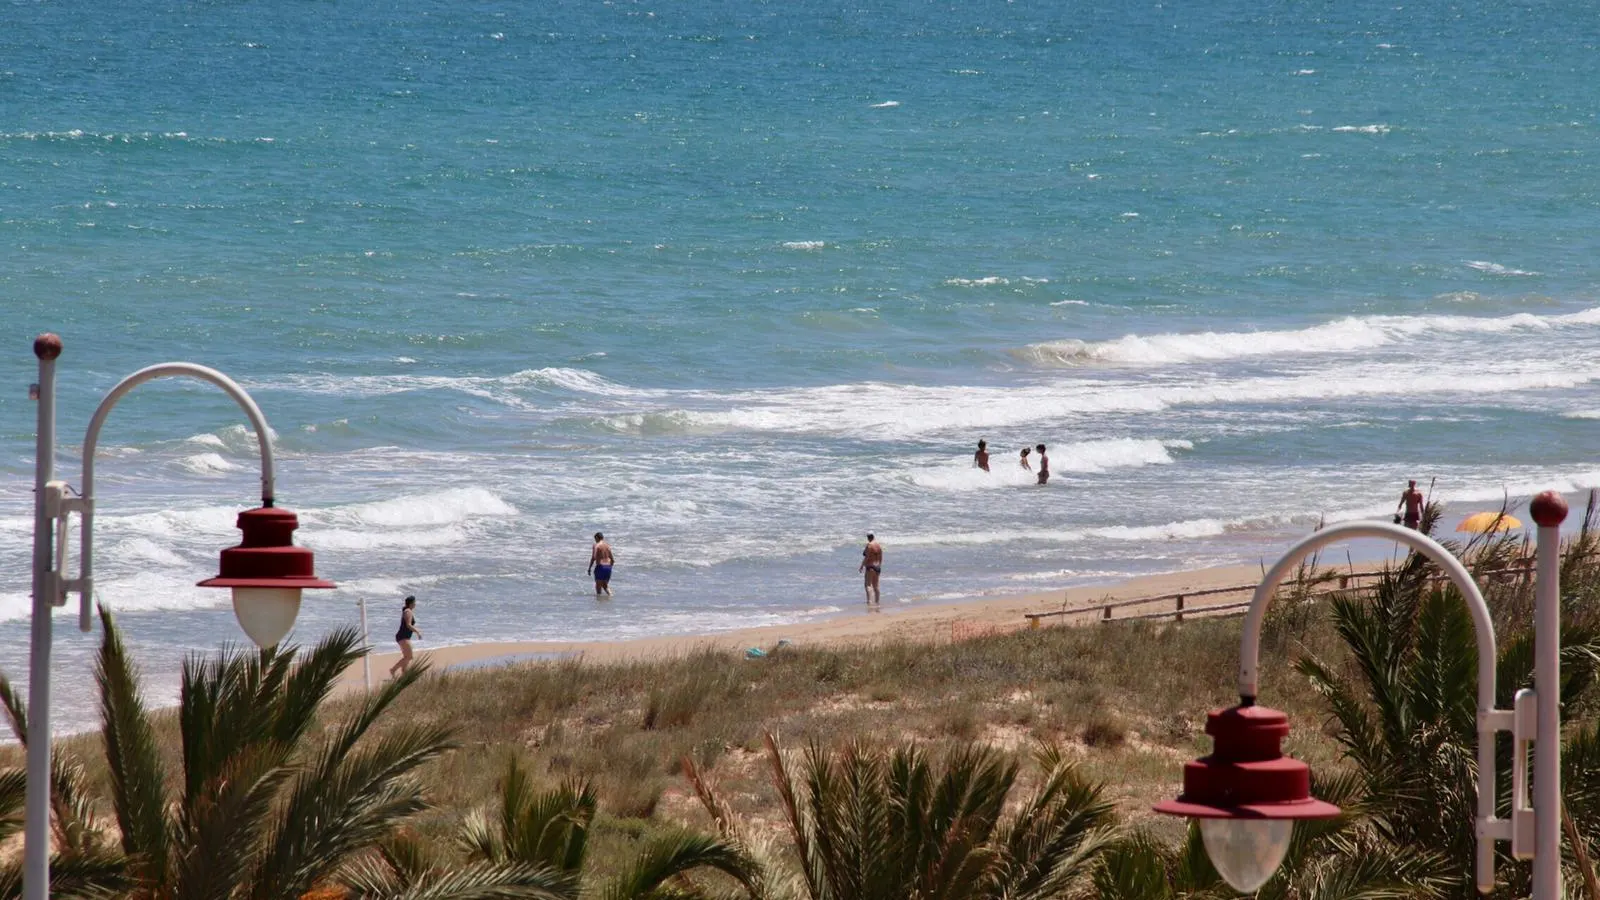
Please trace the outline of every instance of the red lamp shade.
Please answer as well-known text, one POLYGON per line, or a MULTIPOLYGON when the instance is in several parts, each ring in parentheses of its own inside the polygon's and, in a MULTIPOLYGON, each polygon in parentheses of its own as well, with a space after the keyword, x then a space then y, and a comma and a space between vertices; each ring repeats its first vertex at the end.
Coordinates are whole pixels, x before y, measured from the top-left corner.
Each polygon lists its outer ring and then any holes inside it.
POLYGON ((333 588, 335 584, 316 578, 313 568, 313 554, 309 549, 292 545, 292 533, 298 528, 298 518, 292 511, 264 507, 241 512, 236 523, 243 535, 240 545, 221 551, 220 574, 216 577, 199 582, 199 586, 232 588, 234 609, 241 625, 254 643, 263 648, 275 646, 290 629, 298 613, 302 589, 333 588))
POLYGON ((1286 714, 1260 706, 1242 706, 1210 712, 1205 731, 1215 739, 1212 755, 1185 764, 1183 793, 1176 799, 1157 804, 1155 812, 1198 819, 1206 849, 1220 875, 1239 892, 1253 893, 1272 876, 1288 849, 1293 820, 1337 817, 1340 808, 1310 796, 1310 769, 1304 762, 1282 756, 1281 741, 1290 732, 1286 714))

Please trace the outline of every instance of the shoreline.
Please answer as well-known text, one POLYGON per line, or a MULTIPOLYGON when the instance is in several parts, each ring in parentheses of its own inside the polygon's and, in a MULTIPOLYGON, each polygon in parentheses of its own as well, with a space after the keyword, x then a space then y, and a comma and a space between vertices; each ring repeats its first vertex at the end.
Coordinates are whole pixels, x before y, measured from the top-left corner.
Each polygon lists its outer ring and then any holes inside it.
MULTIPOLYGON (((1258 584, 1263 570, 1258 565, 1242 564, 1133 577, 1111 582, 1048 591, 955 601, 890 604, 879 610, 868 609, 864 603, 825 618, 793 624, 755 626, 716 632, 686 633, 612 640, 562 641, 491 641, 415 650, 416 659, 429 661, 437 671, 523 664, 534 661, 576 657, 588 662, 610 664, 681 657, 706 650, 740 652, 753 647, 771 649, 780 639, 804 646, 857 646, 885 640, 931 643, 1029 627, 1024 614, 1087 607, 1077 614, 1056 618, 1051 625, 1082 625, 1098 617, 1094 603, 1258 584)), ((395 649, 369 654, 373 685, 380 684, 399 654, 395 649)), ((341 677, 346 689, 360 689, 363 677, 360 663, 341 677)), ((1149 611, 1134 607, 1127 614, 1149 611)), ((1170 602, 1150 609, 1170 607, 1170 602)))

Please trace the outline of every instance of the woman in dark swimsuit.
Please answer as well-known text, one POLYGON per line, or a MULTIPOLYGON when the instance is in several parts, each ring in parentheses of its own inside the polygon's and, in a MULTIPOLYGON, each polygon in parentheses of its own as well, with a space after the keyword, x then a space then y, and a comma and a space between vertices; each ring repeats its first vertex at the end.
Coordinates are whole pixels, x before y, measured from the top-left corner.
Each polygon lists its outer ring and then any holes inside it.
POLYGON ((395 639, 401 650, 401 658, 389 669, 390 678, 406 671, 412 662, 413 654, 411 643, 413 637, 421 638, 422 634, 416 626, 414 611, 416 600, 415 596, 407 596, 404 601, 400 627, 396 634, 395 639))

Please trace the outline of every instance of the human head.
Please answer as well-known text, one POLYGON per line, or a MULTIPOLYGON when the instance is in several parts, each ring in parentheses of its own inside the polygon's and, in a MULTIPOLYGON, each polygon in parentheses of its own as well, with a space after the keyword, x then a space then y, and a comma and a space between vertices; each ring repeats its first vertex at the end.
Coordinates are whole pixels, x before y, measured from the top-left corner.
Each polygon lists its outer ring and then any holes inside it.
POLYGON ((868 532, 867 539, 869 542, 875 540, 874 534, 868 532))
POLYGON ((1046 451, 1046 444, 1040 443, 1035 448, 1040 454, 1044 454, 1046 451))
POLYGON ((414 607, 416 603, 416 597, 407 595, 404 600, 404 607, 409 609, 414 607))
POLYGON ((1030 448, 1024 447, 1021 451, 1021 456, 1024 457, 1028 456, 1030 453, 1030 448))
POLYGON ((594 541, 599 542, 603 540, 603 534, 600 532, 596 532, 594 535, 594 541))
POLYGON ((980 439, 977 445, 978 449, 982 450, 986 448, 986 440, 980 439))
POLYGON ((1415 489, 1417 484, 1416 480, 1408 480, 1408 487, 1411 489, 1415 489))

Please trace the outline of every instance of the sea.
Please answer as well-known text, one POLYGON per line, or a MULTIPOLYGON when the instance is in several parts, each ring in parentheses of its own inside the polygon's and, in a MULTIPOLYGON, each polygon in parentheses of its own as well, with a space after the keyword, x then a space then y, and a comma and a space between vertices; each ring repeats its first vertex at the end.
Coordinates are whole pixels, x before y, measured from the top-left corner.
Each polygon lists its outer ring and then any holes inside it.
MULTIPOLYGON (((1402 3, 1395 0, 1159 2, 845 0, 325 0, 321 2, 8 0, 0 10, 0 666, 17 685, 27 681, 37 332, 60 333, 58 478, 78 484, 89 415, 120 378, 149 364, 185 360, 220 368, 251 392, 272 426, 279 496, 335 590, 308 593, 295 635, 305 643, 370 611, 374 645, 389 650, 403 595, 416 594, 423 648, 493 640, 607 640, 863 615, 859 559, 869 531, 885 546, 884 606, 893 609, 1113 581, 1129 575, 1271 560, 1320 522, 1389 515, 1410 477, 1457 513, 1522 505, 1533 491, 1600 486, 1600 85, 1593 73, 1600 19, 1585 2, 1402 3), (616 546, 615 598, 597 601, 585 572, 595 531, 616 546), (1053 478, 1042 487, 1018 463, 1020 448, 1047 443, 1053 478), (989 443, 991 472, 972 466, 978 440, 989 443)), ((174 702, 182 658, 243 640, 224 591, 196 587, 236 538, 235 514, 259 501, 256 443, 238 406, 209 384, 170 378, 138 387, 109 416, 97 456, 96 599, 114 610, 154 703, 174 702)), ((95 633, 80 634, 70 607, 56 619, 54 709, 59 730, 93 727, 95 633)))

